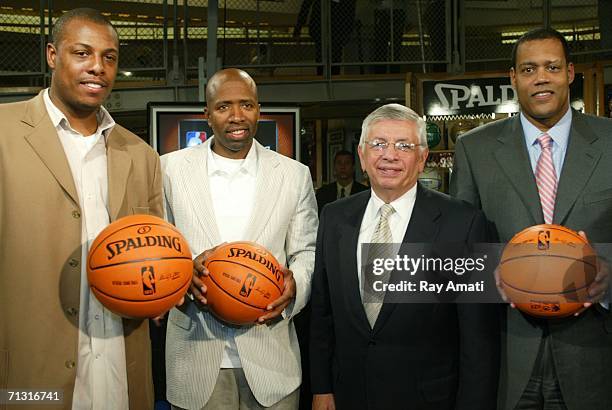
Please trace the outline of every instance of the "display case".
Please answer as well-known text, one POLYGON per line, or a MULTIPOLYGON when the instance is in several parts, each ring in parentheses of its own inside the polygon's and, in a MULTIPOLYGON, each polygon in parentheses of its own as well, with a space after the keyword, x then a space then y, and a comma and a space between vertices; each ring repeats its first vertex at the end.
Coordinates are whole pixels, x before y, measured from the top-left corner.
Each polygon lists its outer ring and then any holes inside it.
MULTIPOLYGON (((423 116, 427 123, 427 136, 430 153, 424 171, 418 179, 426 186, 444 192, 448 192, 449 180, 452 171, 455 142, 459 136, 472 129, 481 125, 516 114, 519 110, 515 92, 511 85, 508 72, 484 72, 459 75, 437 74, 408 74, 405 87, 407 105, 423 116)), ((572 108, 588 113, 595 113, 597 104, 597 69, 593 67, 576 66, 576 75, 570 91, 570 100, 572 108)))

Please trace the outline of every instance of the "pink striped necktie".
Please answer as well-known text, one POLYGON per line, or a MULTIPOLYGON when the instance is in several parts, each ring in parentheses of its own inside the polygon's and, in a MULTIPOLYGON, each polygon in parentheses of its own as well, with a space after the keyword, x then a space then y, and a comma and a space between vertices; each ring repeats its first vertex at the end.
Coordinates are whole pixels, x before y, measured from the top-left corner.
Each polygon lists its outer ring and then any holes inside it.
POLYGON ((557 189, 557 179, 552 156, 552 146, 553 140, 548 134, 544 133, 537 140, 541 148, 541 153, 536 166, 535 176, 545 223, 551 224, 553 220, 556 193, 557 189))

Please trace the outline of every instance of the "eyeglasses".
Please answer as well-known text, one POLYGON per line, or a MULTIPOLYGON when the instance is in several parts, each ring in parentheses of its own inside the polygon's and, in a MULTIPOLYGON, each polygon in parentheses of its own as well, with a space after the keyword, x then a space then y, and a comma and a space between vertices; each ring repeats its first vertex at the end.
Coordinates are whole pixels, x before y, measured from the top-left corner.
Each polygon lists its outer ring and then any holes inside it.
POLYGON ((396 150, 403 152, 411 152, 415 150, 417 146, 421 146, 422 144, 409 143, 401 141, 396 142, 392 144, 384 140, 376 139, 370 141, 364 141, 372 150, 377 152, 381 152, 387 149, 389 145, 393 145, 396 150))

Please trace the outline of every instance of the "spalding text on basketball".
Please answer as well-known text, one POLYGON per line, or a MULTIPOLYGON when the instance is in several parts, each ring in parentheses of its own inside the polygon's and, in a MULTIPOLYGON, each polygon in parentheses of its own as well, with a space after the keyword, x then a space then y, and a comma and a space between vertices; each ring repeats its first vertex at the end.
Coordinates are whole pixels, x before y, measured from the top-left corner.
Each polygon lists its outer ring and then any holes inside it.
POLYGON ((158 247, 171 248, 180 253, 182 249, 181 246, 181 240, 179 237, 175 237, 168 235, 158 235, 154 236, 146 236, 124 239, 108 243, 106 246, 108 253, 107 259, 110 260, 123 253, 135 249, 146 247, 158 247))
POLYGON ((227 257, 230 258, 247 258, 259 263, 262 265, 272 273, 277 281, 280 281, 281 277, 281 273, 277 266, 272 262, 267 259, 263 256, 259 254, 240 248, 230 248, 227 257))

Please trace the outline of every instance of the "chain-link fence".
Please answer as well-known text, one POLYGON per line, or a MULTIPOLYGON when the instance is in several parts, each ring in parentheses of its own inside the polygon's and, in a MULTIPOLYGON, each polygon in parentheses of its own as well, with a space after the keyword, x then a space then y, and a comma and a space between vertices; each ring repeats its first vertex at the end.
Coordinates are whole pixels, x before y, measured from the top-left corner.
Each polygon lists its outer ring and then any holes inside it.
POLYGON ((449 59, 446 46, 450 26, 447 15, 447 5, 450 6, 450 1, 440 0, 372 0, 357 2, 357 17, 353 44, 344 51, 347 62, 365 64, 368 72, 381 73, 408 71, 431 71, 431 63, 443 64, 444 70, 449 59))
POLYGON ((449 59, 446 47, 446 39, 450 34, 445 23, 450 0, 289 0, 281 2, 237 0, 219 10, 220 27, 219 31, 220 47, 219 53, 224 66, 248 66, 278 75, 287 74, 323 74, 324 65, 330 67, 331 74, 350 73, 365 73, 400 72, 400 66, 410 65, 414 66, 435 62, 445 64, 449 59), (251 13, 243 13, 250 7, 251 13))
MULTIPOLYGON (((606 0, 275 0, 225 0, 216 2, 219 8, 210 11, 208 0, 100 0, 94 5, 113 22, 120 36, 120 69, 118 80, 166 80, 171 84, 182 84, 198 77, 198 57, 207 58, 207 42, 210 35, 216 43, 215 67, 239 66, 257 75, 305 77, 317 75, 447 71, 507 70, 509 64, 512 45, 527 30, 547 24, 565 34, 572 48, 575 62, 588 62, 612 57, 612 0, 606 0), (211 15, 217 22, 217 33, 209 33, 211 15)), ((0 9, 0 86, 41 85, 48 76, 44 52, 49 33, 49 14, 53 23, 70 5, 69 0, 3 0, 0 9)))
POLYGON ((19 2, 19 7, 8 4, 0 6, 0 76, 10 78, 9 85, 15 81, 20 82, 24 85, 34 85, 26 77, 36 75, 41 76, 45 69, 44 52, 45 36, 47 32, 41 23, 44 16, 44 10, 41 15, 41 0, 23 0, 19 2), (24 77, 20 80, 14 79, 16 77, 24 77))
POLYGON ((553 1, 551 9, 551 26, 565 35, 569 43, 572 53, 574 62, 578 63, 596 60, 598 55, 602 49, 603 37, 608 41, 612 40, 607 36, 612 22, 612 2, 609 0, 566 0, 564 1, 553 1), (603 9, 599 19, 598 17, 598 9, 603 9), (599 29, 603 28, 603 33, 599 29))
MULTIPOLYGON (((313 43, 307 34, 308 30, 300 30, 298 26, 299 10, 309 3, 320 4, 320 1, 313 2, 309 0, 289 0, 281 2, 254 0, 235 0, 221 3, 219 13, 219 28, 217 33, 219 40, 218 53, 223 66, 229 66, 250 67, 253 74, 275 74, 279 75, 308 74, 312 68, 307 64, 314 64, 316 60, 313 43)), ((310 27, 302 24, 304 28, 310 27)))
POLYGON ((574 62, 591 62, 603 58, 611 58, 612 48, 612 0, 507 0, 505 1, 464 1, 463 6, 465 25, 465 63, 466 71, 501 69, 506 70, 510 64, 512 46, 521 35, 531 29, 548 25, 564 34, 571 48, 574 62))

